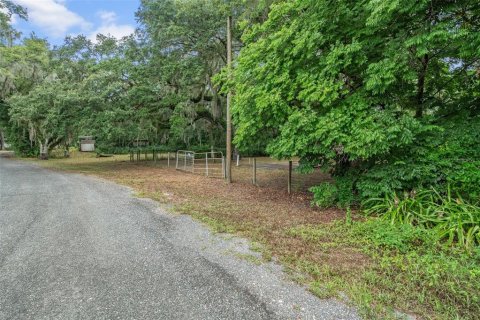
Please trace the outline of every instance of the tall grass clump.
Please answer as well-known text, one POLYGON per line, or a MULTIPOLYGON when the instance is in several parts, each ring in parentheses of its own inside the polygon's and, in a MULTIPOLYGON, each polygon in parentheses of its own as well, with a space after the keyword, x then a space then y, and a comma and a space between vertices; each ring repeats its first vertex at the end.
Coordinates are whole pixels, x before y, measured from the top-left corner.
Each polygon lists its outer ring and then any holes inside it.
POLYGON ((375 198, 367 200, 364 204, 366 214, 379 216, 393 224, 408 224, 420 226, 434 230, 438 241, 446 242, 448 244, 457 244, 468 249, 480 245, 480 207, 478 203, 467 202, 458 194, 453 195, 449 187, 446 192, 443 194, 434 189, 420 191, 401 194, 391 194, 381 198, 375 198))

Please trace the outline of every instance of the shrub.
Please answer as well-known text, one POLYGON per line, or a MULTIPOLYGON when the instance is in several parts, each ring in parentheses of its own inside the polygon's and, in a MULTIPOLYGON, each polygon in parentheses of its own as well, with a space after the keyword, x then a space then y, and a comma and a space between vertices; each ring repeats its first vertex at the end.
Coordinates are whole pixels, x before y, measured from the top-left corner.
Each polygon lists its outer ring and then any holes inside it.
POLYGON ((405 224, 416 225, 435 230, 436 235, 438 240, 443 240, 450 244, 456 243, 468 249, 480 244, 480 207, 476 204, 470 203, 464 200, 459 194, 453 196, 449 187, 446 193, 442 194, 434 189, 402 194, 393 193, 382 198, 373 198, 364 202, 365 209, 365 213, 369 215, 377 215, 388 221, 392 224, 405 224))
POLYGON ((337 205, 342 208, 347 208, 351 206, 355 201, 355 196, 353 192, 353 181, 354 180, 349 177, 337 177, 335 180, 336 182, 338 198, 337 205))
POLYGON ((329 182, 325 182, 317 186, 312 187, 308 190, 313 193, 314 198, 311 204, 322 208, 334 207, 337 203, 338 197, 338 190, 337 186, 329 182))
POLYGON ((397 148, 392 148, 388 154, 368 161, 358 161, 355 167, 349 168, 349 175, 357 177, 354 186, 362 200, 381 197, 392 193, 432 187, 443 193, 447 193, 447 185, 453 191, 469 201, 477 201, 480 196, 480 143, 480 114, 476 116, 462 114, 443 120, 436 121, 436 130, 426 131, 418 136, 413 144, 397 148))
POLYGON ((313 193, 314 198, 311 204, 323 208, 327 208, 336 206, 340 208, 347 208, 351 206, 355 201, 355 196, 353 192, 353 180, 348 177, 338 177, 335 179, 335 183, 327 182, 321 184, 310 188, 309 191, 313 193))

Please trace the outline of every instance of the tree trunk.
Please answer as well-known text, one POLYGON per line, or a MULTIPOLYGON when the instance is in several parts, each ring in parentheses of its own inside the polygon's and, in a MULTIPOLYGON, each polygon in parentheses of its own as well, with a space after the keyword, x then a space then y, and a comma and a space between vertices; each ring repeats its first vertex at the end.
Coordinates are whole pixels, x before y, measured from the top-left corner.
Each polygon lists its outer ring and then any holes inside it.
POLYGON ((0 150, 4 150, 5 149, 4 134, 2 130, 0 130, 0 150))
POLYGON ((40 154, 39 158, 42 160, 48 160, 48 140, 46 140, 45 143, 40 142, 40 154))
POLYGON ((65 145, 64 156, 65 158, 69 158, 70 156, 69 149, 69 145, 67 144, 65 145))
POLYGON ((416 110, 416 115, 415 113, 416 118, 421 118, 423 115, 423 102, 425 87, 425 79, 426 77, 429 60, 429 58, 428 54, 425 54, 422 60, 422 68, 420 72, 418 77, 417 88, 417 92, 416 101, 417 105, 416 110))

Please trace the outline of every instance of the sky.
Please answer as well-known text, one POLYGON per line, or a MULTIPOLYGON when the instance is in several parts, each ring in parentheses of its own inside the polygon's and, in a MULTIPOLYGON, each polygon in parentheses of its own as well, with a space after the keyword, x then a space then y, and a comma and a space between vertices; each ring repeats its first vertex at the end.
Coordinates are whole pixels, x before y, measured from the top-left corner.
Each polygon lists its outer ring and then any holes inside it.
POLYGON ((27 36, 34 32, 39 38, 45 38, 53 45, 58 45, 62 43, 64 38, 69 35, 76 36, 74 35, 83 34, 94 41, 97 33, 107 34, 119 38, 133 33, 137 25, 135 18, 135 14, 141 0, 13 0, 13 2, 27 8, 28 14, 28 21, 24 21, 17 18, 13 19, 14 28, 22 32, 23 36, 27 36))

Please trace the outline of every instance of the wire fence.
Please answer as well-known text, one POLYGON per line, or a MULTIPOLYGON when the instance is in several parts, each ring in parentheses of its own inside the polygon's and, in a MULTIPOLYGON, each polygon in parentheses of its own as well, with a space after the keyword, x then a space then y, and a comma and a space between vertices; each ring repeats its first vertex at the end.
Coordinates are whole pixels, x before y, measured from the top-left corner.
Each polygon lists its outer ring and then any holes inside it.
MULTIPOLYGON (((306 192, 311 187, 327 181, 332 181, 330 175, 318 169, 314 169, 311 173, 305 174, 299 173, 296 169, 299 167, 298 160, 294 159, 292 161, 284 160, 276 160, 266 157, 253 158, 253 157, 242 158, 239 156, 232 159, 232 177, 234 182, 253 184, 261 187, 278 189, 290 192, 306 192)), ((197 152, 186 150, 181 150, 174 152, 168 152, 157 150, 145 150, 139 149, 130 151, 129 158, 131 162, 142 162, 148 165, 152 165, 168 167, 175 167, 176 170, 202 175, 214 178, 225 178, 225 158, 223 153, 218 151, 204 152, 197 152)))
POLYGON ((270 188, 284 190, 291 192, 307 192, 309 188, 324 182, 330 182, 332 179, 329 174, 324 172, 320 169, 316 168, 311 172, 307 174, 301 173, 297 171, 299 165, 298 160, 277 160, 266 157, 261 157, 257 158, 242 158, 236 159, 232 162, 233 180, 245 183, 252 183, 260 187, 270 188))

